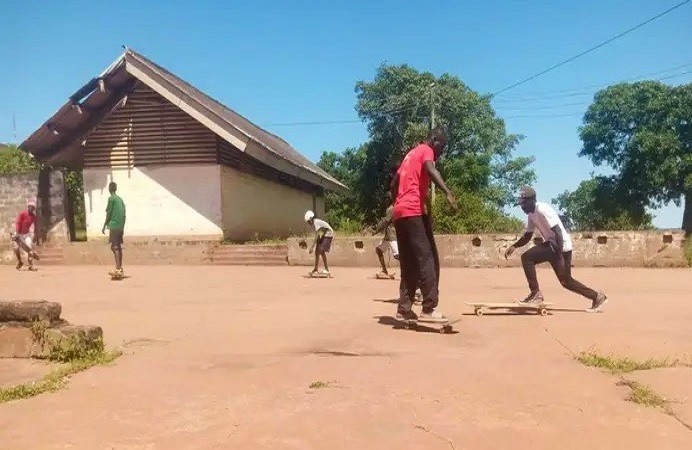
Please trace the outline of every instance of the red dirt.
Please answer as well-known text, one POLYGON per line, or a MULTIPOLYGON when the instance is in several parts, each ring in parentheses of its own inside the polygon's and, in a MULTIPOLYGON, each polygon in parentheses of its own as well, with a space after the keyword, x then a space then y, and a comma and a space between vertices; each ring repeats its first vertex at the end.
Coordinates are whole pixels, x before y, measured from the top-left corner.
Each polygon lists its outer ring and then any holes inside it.
POLYGON ((45 267, 35 274, 17 273, 12 267, 0 267, 1 294, 8 299, 46 299, 63 303, 63 317, 73 323, 102 325, 108 346, 122 346, 126 354, 109 366, 94 368, 74 376, 65 390, 0 405, 0 448, 19 449, 360 449, 631 449, 692 449, 692 431, 661 411, 626 402, 627 388, 616 385, 617 377, 577 363, 570 354, 593 347, 600 352, 640 358, 655 356, 679 357, 692 350, 691 270, 601 269, 574 268, 576 278, 608 293, 610 300, 600 315, 583 313, 588 301, 561 289, 550 270, 538 271, 545 296, 561 310, 545 317, 489 311, 477 318, 464 301, 510 301, 525 296, 526 286, 521 269, 443 269, 440 309, 451 317, 467 313, 451 335, 394 329, 388 316, 394 316, 398 281, 374 280, 374 269, 333 268, 334 279, 305 279, 306 267, 126 267, 127 280, 110 282, 106 267, 45 267), (323 389, 309 389, 311 382, 333 382, 323 389))

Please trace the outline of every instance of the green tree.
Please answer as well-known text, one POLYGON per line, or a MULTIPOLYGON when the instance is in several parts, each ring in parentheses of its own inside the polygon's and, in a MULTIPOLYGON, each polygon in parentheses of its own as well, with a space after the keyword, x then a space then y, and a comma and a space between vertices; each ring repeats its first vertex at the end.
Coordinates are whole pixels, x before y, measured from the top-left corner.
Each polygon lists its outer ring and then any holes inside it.
POLYGON ((653 228, 651 215, 647 213, 642 201, 632 198, 630 194, 622 190, 614 177, 597 177, 581 182, 574 192, 565 191, 551 202, 557 206, 561 213, 563 221, 568 228, 575 231, 592 230, 637 230, 653 228))
POLYGON ((621 192, 631 193, 643 206, 656 207, 673 202, 679 206, 684 198, 684 210, 682 227, 689 235, 692 231, 692 84, 673 87, 654 81, 644 81, 635 83, 624 83, 611 86, 597 93, 584 118, 583 126, 578 130, 584 145, 579 156, 587 156, 597 167, 604 164, 616 170, 615 180, 621 192))
MULTIPOLYGON (((381 65, 372 82, 360 81, 356 86, 358 114, 368 127, 370 139, 366 145, 360 148, 357 158, 351 148, 341 155, 326 152, 320 162, 322 168, 346 181, 353 192, 329 204, 329 217, 335 216, 353 218, 372 224, 381 217, 389 201, 387 195, 391 172, 409 149, 426 138, 432 120, 446 127, 449 139, 447 151, 437 164, 448 185, 461 200, 459 213, 435 224, 437 231, 464 232, 474 227, 462 218, 485 213, 478 226, 486 231, 506 229, 508 221, 502 210, 512 199, 512 195, 520 185, 530 183, 536 179, 530 166, 534 158, 515 158, 512 153, 522 136, 507 134, 503 120, 497 117, 490 104, 490 98, 479 94, 470 89, 458 78, 447 74, 437 77, 430 73, 417 71, 406 65, 381 65), (339 172, 334 163, 352 170, 347 175, 339 172), (348 210, 345 203, 355 210, 348 210)), ((435 212, 443 206, 436 202, 435 212)))
POLYGON ((358 232, 362 226, 364 218, 363 209, 363 192, 359 189, 366 153, 366 147, 362 146, 358 148, 350 148, 340 153, 328 151, 322 154, 317 164, 321 168, 348 186, 351 190, 345 194, 327 192, 325 200, 327 205, 326 220, 334 227, 342 231, 351 232, 358 232))
POLYGON ((372 143, 367 154, 366 179, 368 190, 378 196, 377 211, 382 209, 388 169, 394 161, 399 161, 413 145, 424 139, 433 117, 436 125, 441 124, 446 127, 449 137, 448 148, 438 165, 449 186, 457 192, 473 192, 499 208, 510 204, 514 193, 521 184, 527 184, 535 180, 535 173, 529 168, 534 158, 516 158, 511 154, 523 136, 507 134, 503 120, 495 115, 488 96, 482 96, 468 87, 457 77, 447 74, 437 77, 427 72, 419 72, 407 65, 381 65, 373 82, 359 81, 356 86, 358 114, 368 126, 372 143))

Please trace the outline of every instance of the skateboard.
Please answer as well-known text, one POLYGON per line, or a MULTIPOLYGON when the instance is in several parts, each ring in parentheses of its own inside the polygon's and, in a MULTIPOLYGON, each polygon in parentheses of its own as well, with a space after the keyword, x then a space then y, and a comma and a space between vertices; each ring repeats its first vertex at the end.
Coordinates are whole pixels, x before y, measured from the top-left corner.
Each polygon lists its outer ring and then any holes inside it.
POLYGON ((405 329, 416 330, 419 325, 428 327, 437 328, 438 332, 442 334, 449 333, 453 330, 452 325, 462 320, 461 317, 453 320, 448 319, 444 321, 440 321, 416 319, 395 319, 399 322, 403 323, 405 329))
POLYGON ((332 273, 325 274, 317 272, 309 272, 308 275, 311 278, 332 278, 334 277, 330 274, 332 273))
POLYGON ((22 240, 17 237, 16 233, 11 233, 11 240, 18 244, 20 248, 26 252, 32 258, 40 261, 40 259, 39 255, 22 240))
POLYGON ((375 276, 378 279, 395 279, 395 272, 390 272, 390 273, 386 275, 378 272, 375 276))
POLYGON ((114 270, 109 272, 108 273, 111 278, 111 280, 122 280, 124 277, 124 272, 121 272, 115 271, 114 270))
POLYGON ((515 302, 511 303, 475 302, 467 302, 466 304, 474 307, 474 314, 480 317, 484 314, 483 309, 518 309, 522 310, 531 309, 535 310, 542 316, 546 316, 548 312, 548 307, 555 304, 543 302, 539 303, 523 303, 515 302))

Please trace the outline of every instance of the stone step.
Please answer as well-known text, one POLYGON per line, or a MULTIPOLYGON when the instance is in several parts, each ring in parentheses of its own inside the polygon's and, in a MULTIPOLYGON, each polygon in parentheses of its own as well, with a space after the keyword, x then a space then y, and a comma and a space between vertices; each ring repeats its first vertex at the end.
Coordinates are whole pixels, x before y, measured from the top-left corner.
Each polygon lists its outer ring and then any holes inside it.
POLYGON ((288 247, 283 245, 281 246, 223 246, 217 247, 212 250, 212 254, 279 254, 286 255, 288 251, 288 247))
POLYGON ((287 265, 287 259, 286 255, 256 255, 246 254, 248 255, 220 256, 214 256, 210 258, 211 264, 216 265, 287 265))
POLYGON ((284 266, 288 264, 285 260, 281 261, 277 261, 255 260, 249 259, 242 261, 233 260, 223 261, 213 261, 211 265, 222 266, 284 266))

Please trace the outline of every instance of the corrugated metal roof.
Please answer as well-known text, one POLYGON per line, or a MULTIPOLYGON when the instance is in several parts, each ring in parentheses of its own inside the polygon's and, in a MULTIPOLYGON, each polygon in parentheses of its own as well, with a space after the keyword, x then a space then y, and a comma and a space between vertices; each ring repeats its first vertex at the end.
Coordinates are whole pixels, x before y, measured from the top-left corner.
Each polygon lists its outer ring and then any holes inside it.
MULTIPOLYGON (((322 180, 319 184, 328 189, 339 191, 346 190, 346 186, 318 167, 284 140, 254 124, 249 120, 200 91, 190 84, 133 50, 128 50, 114 62, 97 78, 91 80, 74 94, 66 104, 23 143, 20 147, 43 159, 57 161, 75 158, 77 151, 76 140, 80 140, 100 120, 110 112, 120 99, 127 94, 122 91, 129 88, 135 76, 125 70, 128 64, 146 72, 148 76, 172 86, 197 104, 202 114, 215 116, 259 145, 267 151, 291 164, 312 174, 306 181, 314 183, 316 177, 322 180), (109 88, 104 93, 99 90, 99 80, 104 80, 109 88), (63 153, 62 158, 55 156, 59 153, 63 153), (74 105, 82 105, 80 109, 74 105)), ((299 171, 290 174, 302 178, 299 171)))

